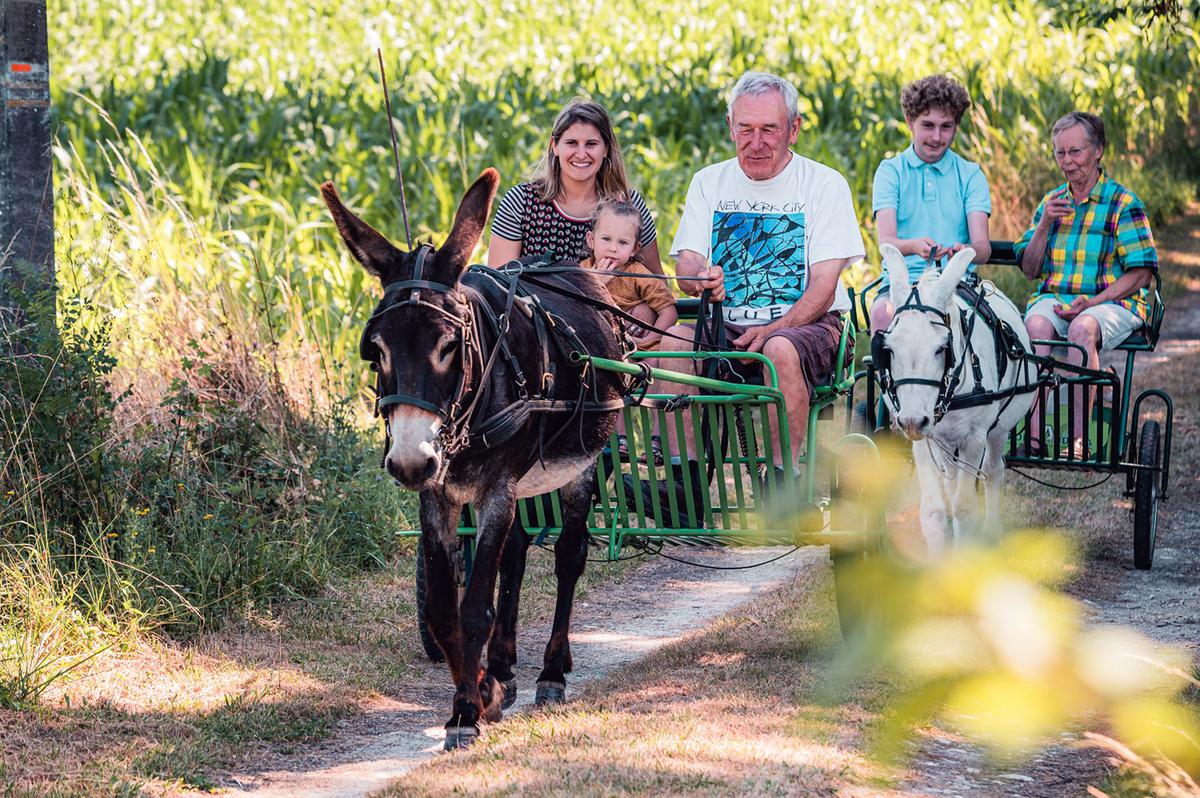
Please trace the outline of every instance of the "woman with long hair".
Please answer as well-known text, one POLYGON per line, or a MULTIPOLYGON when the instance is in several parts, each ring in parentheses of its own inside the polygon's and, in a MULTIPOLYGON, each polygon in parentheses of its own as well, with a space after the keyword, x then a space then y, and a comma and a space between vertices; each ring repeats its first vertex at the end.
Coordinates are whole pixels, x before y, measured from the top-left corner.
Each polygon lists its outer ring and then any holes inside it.
POLYGON ((629 185, 620 149, 607 112, 599 103, 577 98, 564 107, 555 120, 545 153, 531 180, 516 185, 507 191, 498 205, 492 224, 488 260, 489 266, 498 267, 521 256, 547 253, 559 259, 581 259, 588 254, 586 239, 593 215, 602 200, 629 201, 638 208, 642 222, 636 257, 653 272, 662 273, 654 221, 641 195, 629 185))

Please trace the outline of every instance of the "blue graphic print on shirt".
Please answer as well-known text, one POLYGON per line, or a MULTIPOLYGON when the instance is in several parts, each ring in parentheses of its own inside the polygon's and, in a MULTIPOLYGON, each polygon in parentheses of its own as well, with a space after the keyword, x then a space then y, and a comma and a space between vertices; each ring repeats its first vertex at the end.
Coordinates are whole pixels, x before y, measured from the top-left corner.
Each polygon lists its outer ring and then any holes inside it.
POLYGON ((738 211, 716 211, 713 215, 712 240, 712 262, 725 271, 726 305, 759 308, 778 305, 789 306, 799 299, 806 287, 807 268, 805 240, 805 215, 803 211, 788 213, 749 213, 738 211))

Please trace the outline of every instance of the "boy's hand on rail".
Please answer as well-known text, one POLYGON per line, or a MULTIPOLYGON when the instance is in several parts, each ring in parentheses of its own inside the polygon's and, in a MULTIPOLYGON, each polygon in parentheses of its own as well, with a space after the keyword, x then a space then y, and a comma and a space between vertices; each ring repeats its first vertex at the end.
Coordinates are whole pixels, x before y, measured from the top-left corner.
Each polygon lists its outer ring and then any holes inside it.
POLYGON ((921 237, 908 240, 909 246, 911 250, 909 254, 914 254, 926 259, 931 258, 938 249, 938 243, 929 237, 921 237))

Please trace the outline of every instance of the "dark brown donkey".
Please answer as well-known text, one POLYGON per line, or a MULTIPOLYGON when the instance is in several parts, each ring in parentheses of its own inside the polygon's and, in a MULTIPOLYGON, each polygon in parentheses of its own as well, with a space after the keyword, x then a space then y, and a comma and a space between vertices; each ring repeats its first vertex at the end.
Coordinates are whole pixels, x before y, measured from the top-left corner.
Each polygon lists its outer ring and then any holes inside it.
MULTIPOLYGON (((551 290, 532 294, 518 278, 467 264, 486 222, 500 177, 488 168, 464 195, 448 238, 439 250, 425 244, 410 253, 401 250, 343 206, 330 182, 320 190, 352 255, 384 285, 384 296, 364 330, 360 351, 379 373, 379 406, 390 440, 384 462, 389 473, 404 487, 419 492, 428 626, 446 658, 456 689, 445 741, 447 750, 472 742, 480 720, 495 721, 515 698, 515 637, 519 592, 530 538, 514 519, 516 500, 561 488, 564 528, 554 547, 558 585, 554 622, 537 685, 537 703, 562 701, 572 664, 568 631, 575 586, 584 566, 596 458, 613 428, 624 388, 618 375, 580 366, 570 355, 581 351, 607 358, 622 358, 620 339, 613 317, 551 290), (459 606, 452 563, 458 520, 465 504, 474 505, 478 529, 474 564, 459 606), (481 667, 482 648, 488 644, 487 668, 481 667), (498 576, 500 599, 494 606, 498 576)), ((589 274, 538 276, 539 285, 558 280, 564 289, 607 302, 607 293, 589 274)))

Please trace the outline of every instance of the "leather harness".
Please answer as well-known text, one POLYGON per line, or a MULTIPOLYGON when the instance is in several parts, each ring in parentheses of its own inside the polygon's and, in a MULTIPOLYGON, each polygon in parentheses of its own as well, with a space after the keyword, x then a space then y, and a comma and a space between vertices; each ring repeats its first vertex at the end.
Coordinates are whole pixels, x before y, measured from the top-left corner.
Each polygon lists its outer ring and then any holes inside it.
POLYGON ((889 331, 903 312, 921 312, 934 314, 933 322, 947 329, 951 339, 945 351, 942 378, 938 380, 919 378, 893 379, 890 368, 891 354, 884 341, 885 332, 876 333, 871 340, 871 355, 881 389, 895 416, 899 411, 899 402, 896 392, 898 386, 907 384, 926 385, 939 389, 934 408, 934 423, 939 422, 946 413, 954 410, 990 404, 1003 399, 1006 407, 1018 394, 1036 391, 1045 381, 1041 373, 1038 379, 1004 389, 989 391, 984 388, 981 364, 972 342, 975 323, 979 319, 991 330, 997 367, 997 383, 1002 384, 1011 359, 1023 365, 1028 361, 1037 363, 1040 373, 1050 361, 1026 350, 1018 335, 1007 322, 999 318, 988 302, 976 275, 969 275, 956 286, 956 293, 968 307, 959 309, 960 328, 964 330, 962 356, 955 360, 954 336, 948 312, 923 303, 916 284, 903 305, 896 309, 889 331), (968 362, 972 370, 973 388, 963 394, 956 393, 968 362))
POLYGON ((596 386, 588 380, 588 365, 570 357, 572 353, 586 353, 586 348, 567 320, 545 308, 538 296, 520 283, 523 272, 531 264, 516 262, 503 272, 475 265, 469 268, 461 286, 424 279, 425 261, 434 248, 426 243, 418 249, 412 277, 385 285, 381 307, 369 318, 360 341, 360 355, 377 374, 375 414, 385 418, 385 456, 392 443, 384 412, 391 406, 410 405, 434 413, 443 422, 437 439, 445 455, 435 481, 443 482, 451 456, 467 448, 494 449, 515 436, 534 414, 539 414, 538 451, 526 467, 543 457, 544 449, 567 430, 570 420, 585 413, 610 412, 624 408, 625 399, 602 400, 585 397, 589 389, 595 394, 596 386), (462 369, 449 405, 445 408, 416 395, 397 393, 387 394, 370 336, 375 321, 398 308, 416 306, 442 314, 457 327, 462 369), (518 309, 532 321, 541 371, 531 385, 510 345, 510 328, 514 310, 518 309), (502 357, 515 387, 517 399, 487 417, 481 417, 495 390, 490 378, 497 361, 502 357), (578 366, 579 394, 571 399, 556 396, 557 370, 564 362, 578 366), (421 297, 426 292, 459 296, 468 311, 459 316, 421 297), (573 417, 547 440, 544 436, 544 415, 570 413, 573 417), (498 314, 486 295, 503 292, 503 310, 498 314))

